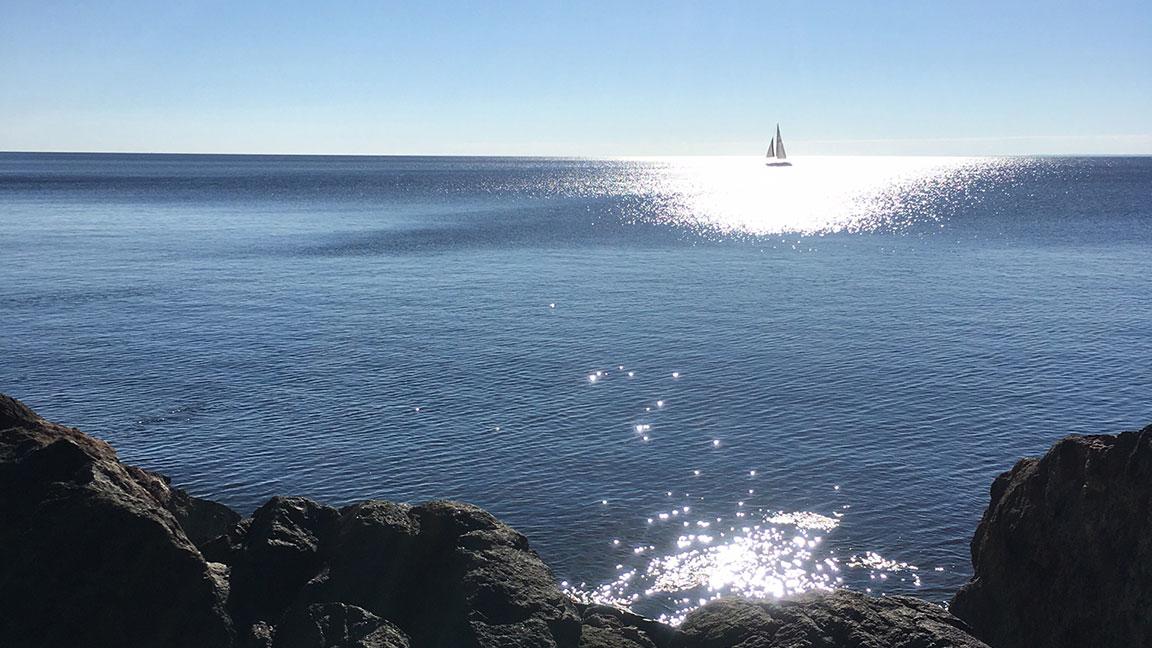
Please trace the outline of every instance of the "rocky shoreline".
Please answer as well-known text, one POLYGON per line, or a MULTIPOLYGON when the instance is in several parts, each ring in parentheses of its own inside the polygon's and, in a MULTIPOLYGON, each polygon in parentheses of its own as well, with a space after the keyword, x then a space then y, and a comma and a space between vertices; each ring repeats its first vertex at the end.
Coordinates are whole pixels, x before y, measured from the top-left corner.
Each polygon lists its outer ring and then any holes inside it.
POLYGON ((440 501, 413 506, 374 499, 338 509, 299 497, 274 497, 246 519, 220 504, 188 495, 157 473, 122 464, 110 446, 75 429, 44 420, 19 401, 0 394, 0 645, 12 647, 363 648, 547 647, 566 648, 876 648, 1152 646, 1152 425, 1139 432, 1062 439, 1041 459, 1024 459, 993 483, 990 503, 972 541, 974 576, 946 609, 908 596, 873 597, 843 589, 777 601, 721 599, 692 612, 678 629, 611 607, 578 604, 566 597, 525 537, 476 506, 440 501))

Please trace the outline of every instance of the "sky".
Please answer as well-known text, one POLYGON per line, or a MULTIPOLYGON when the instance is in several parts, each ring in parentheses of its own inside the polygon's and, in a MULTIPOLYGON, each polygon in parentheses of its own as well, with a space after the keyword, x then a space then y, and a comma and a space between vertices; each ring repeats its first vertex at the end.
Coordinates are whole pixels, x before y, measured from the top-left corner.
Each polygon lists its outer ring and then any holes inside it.
POLYGON ((658 1, 308 2, 112 0, 78 2, 0 0, 0 151, 58 151, 605 156, 762 154, 778 122, 791 155, 1152 154, 1152 1, 896 1, 694 2, 658 1))

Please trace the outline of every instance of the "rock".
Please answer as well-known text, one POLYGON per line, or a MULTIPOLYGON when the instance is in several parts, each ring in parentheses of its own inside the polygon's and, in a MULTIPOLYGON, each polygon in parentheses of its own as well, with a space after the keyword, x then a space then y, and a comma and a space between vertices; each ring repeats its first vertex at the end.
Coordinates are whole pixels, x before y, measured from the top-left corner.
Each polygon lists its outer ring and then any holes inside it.
POLYGON ((455 629, 428 615, 426 607, 418 616, 425 637, 435 638, 431 645, 492 647, 501 646, 577 646, 580 630, 580 623, 573 604, 559 589, 549 569, 529 547, 526 538, 478 507, 450 502, 432 502, 412 509, 412 514, 420 523, 429 583, 428 602, 440 601, 451 614, 455 629))
POLYGON ((110 446, 73 429, 46 422, 14 398, 0 396, 0 644, 11 647, 163 646, 197 648, 226 647, 232 645, 232 625, 223 605, 226 594, 219 571, 209 567, 170 511, 119 462, 110 446))
POLYGON ((811 594, 794 599, 770 602, 739 599, 720 599, 690 613, 680 628, 684 638, 679 645, 684 648, 989 648, 985 644, 970 635, 964 623, 940 607, 912 597, 872 597, 845 589, 832 592, 811 594))
POLYGON ((526 539, 490 514, 474 506, 449 502, 434 502, 415 507, 372 501, 344 509, 326 575, 315 585, 314 595, 328 601, 342 601, 355 604, 394 622, 410 636, 414 646, 490 647, 541 646, 576 647, 580 633, 580 622, 573 605, 557 586, 549 569, 529 547, 526 539))
POLYGON ((238 648, 272 648, 275 635, 275 627, 266 622, 260 621, 249 626, 246 632, 237 641, 238 648))
POLYGON ((569 602, 523 536, 476 506, 436 501, 418 507, 373 500, 337 510, 303 498, 275 497, 243 521, 231 510, 173 487, 165 476, 121 464, 109 444, 43 419, 22 403, 0 394, 0 645, 16 647, 161 646, 179 648, 498 648, 946 648, 1095 647, 1152 645, 1152 427, 1115 436, 1070 437, 1057 443, 1043 458, 1023 460, 993 483, 990 502, 971 545, 976 576, 953 598, 952 612, 910 597, 870 597, 850 591, 819 593, 784 601, 718 600, 692 612, 678 630, 618 609, 569 602))
POLYGON ((7 395, 0 394, 0 430, 17 429, 25 429, 31 431, 48 423, 23 403, 7 395))
POLYGON ((1150 425, 1139 432, 1064 438, 1040 459, 1024 459, 994 481, 989 505, 971 542, 974 578, 958 592, 949 607, 989 643, 999 648, 1032 647, 1123 647, 1152 645, 1152 429, 1150 425))
POLYGON ((361 503, 342 509, 322 589, 314 595, 315 600, 350 602, 392 619, 408 618, 414 615, 407 608, 422 605, 411 596, 412 579, 419 579, 418 571, 422 566, 412 562, 419 553, 419 522, 411 516, 411 506, 376 500, 361 503))
POLYGON ((0 563, 0 645, 88 646, 114 645, 265 648, 291 644, 297 634, 317 645, 405 645, 390 621, 412 637, 414 646, 576 648, 580 635, 580 618, 543 563, 520 534, 476 506, 438 501, 416 507, 373 500, 338 511, 303 498, 275 497, 244 521, 225 507, 186 494, 161 475, 121 464, 110 446, 73 429, 50 423, 16 400, 0 397, 0 563))
POLYGON ((656 648, 655 644, 642 635, 634 636, 625 635, 620 629, 588 625, 584 625, 581 630, 579 648, 656 648))
POLYGON ((336 603, 321 604, 317 603, 300 609, 291 610, 277 628, 273 648, 411 648, 407 637, 396 627, 359 607, 336 603))
POLYGON ((300 497, 274 497, 256 511, 253 516, 223 539, 234 539, 234 544, 218 555, 213 555, 216 544, 206 550, 210 556, 231 566, 230 591, 227 608, 238 625, 246 626, 259 621, 276 622, 287 608, 297 600, 304 585, 319 574, 325 562, 325 544, 333 535, 339 514, 337 510, 300 497))
POLYGON ((146 488, 175 518, 187 536, 198 548, 210 541, 226 533, 241 520, 241 516, 226 506, 218 503, 192 496, 180 489, 171 486, 170 480, 167 476, 130 466, 124 466, 133 479, 146 488))
POLYGON ((226 506, 189 495, 184 491, 171 486, 169 478, 160 474, 121 464, 114 450, 106 443, 89 436, 76 429, 63 426, 44 420, 24 404, 0 393, 0 430, 6 431, 6 437, 0 449, 0 461, 7 461, 6 454, 23 454, 29 450, 45 446, 57 440, 65 439, 82 448, 92 458, 119 466, 176 518, 186 536, 198 546, 224 533, 240 520, 240 516, 226 506))
POLYGON ((576 647, 580 636, 580 620, 573 605, 559 589, 548 568, 530 548, 525 537, 475 506, 449 502, 434 502, 414 507, 382 501, 368 501, 337 511, 302 498, 274 498, 228 532, 204 546, 205 557, 231 565, 229 609, 236 623, 244 628, 259 621, 278 622, 276 635, 278 641, 285 623, 294 623, 292 608, 300 610, 314 603, 341 604, 358 607, 395 624, 418 646, 473 647, 535 646, 576 647))
POLYGON ((114 450, 106 443, 91 437, 74 428, 70 428, 44 420, 26 405, 4 394, 0 394, 0 431, 3 435, 0 439, 0 463, 8 463, 17 461, 30 452, 44 447, 58 440, 67 440, 84 450, 86 454, 94 459, 118 464, 118 459, 114 450))
POLYGON ((577 605, 581 609, 582 627, 580 648, 669 648, 682 639, 680 633, 672 627, 618 608, 600 605, 577 605))

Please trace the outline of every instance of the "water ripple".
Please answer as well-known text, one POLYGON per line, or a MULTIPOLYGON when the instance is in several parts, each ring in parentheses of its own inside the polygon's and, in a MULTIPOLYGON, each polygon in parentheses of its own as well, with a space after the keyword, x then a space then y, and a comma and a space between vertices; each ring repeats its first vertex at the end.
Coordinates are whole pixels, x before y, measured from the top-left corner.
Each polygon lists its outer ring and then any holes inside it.
POLYGON ((701 600, 727 591, 765 595, 835 585, 944 600, 969 574, 967 543, 996 474, 1067 433, 1127 430, 1151 421, 1152 303, 1146 299, 1152 231, 1146 196, 1152 165, 1138 160, 798 160, 791 187, 743 166, 743 161, 324 159, 255 160, 33 159, 0 155, 0 220, 7 252, 0 256, 0 390, 26 400, 43 414, 107 438, 127 461, 170 474, 176 483, 249 513, 272 494, 302 494, 336 504, 372 497, 408 501, 455 497, 485 506, 522 531, 573 590, 675 620, 701 600))

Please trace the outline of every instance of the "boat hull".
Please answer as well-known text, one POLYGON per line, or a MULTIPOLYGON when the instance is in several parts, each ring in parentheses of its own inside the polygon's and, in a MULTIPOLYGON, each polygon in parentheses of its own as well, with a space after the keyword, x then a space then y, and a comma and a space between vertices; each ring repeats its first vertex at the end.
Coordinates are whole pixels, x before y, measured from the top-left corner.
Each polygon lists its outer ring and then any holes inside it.
POLYGON ((773 167, 789 167, 793 165, 789 162, 766 162, 764 166, 773 167))

